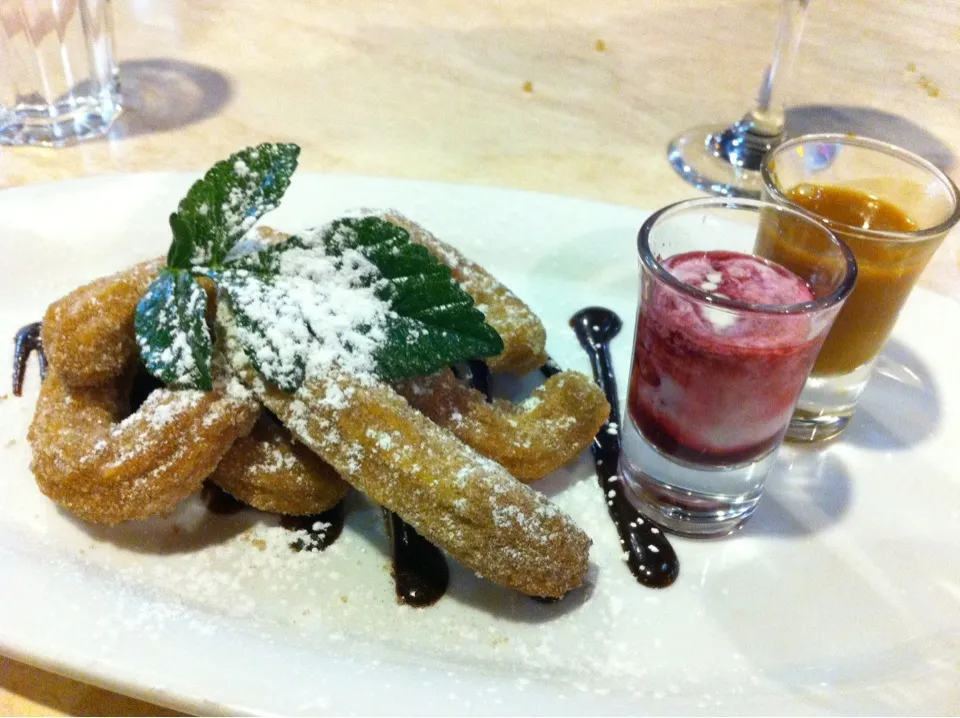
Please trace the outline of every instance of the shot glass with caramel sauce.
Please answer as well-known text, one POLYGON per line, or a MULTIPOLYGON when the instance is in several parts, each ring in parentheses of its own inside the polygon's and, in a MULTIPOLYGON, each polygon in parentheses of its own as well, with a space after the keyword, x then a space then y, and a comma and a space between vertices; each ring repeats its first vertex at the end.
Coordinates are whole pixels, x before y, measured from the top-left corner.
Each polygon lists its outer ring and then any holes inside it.
MULTIPOLYGON (((949 230, 960 220, 957 186, 940 170, 920 157, 890 144, 853 135, 821 134, 801 136, 782 144, 765 157, 761 170, 765 195, 770 201, 812 213, 852 250, 859 266, 856 286, 840 312, 818 356, 790 424, 787 438, 808 443, 833 438, 842 432, 851 419, 874 364, 916 282, 949 230)), ((805 227, 770 221, 758 232, 757 254, 792 269, 807 267, 816 259, 809 254, 810 242, 797 240, 805 227)))

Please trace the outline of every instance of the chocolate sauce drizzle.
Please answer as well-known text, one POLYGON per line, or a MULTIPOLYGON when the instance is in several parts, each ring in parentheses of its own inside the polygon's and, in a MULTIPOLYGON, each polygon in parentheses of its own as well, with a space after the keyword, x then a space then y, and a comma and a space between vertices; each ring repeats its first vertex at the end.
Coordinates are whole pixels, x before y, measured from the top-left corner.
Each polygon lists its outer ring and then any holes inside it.
POLYGON ((675 581, 679 572, 679 561, 672 546, 661 528, 639 513, 627 497, 618 469, 621 446, 619 400, 608 344, 620 331, 622 323, 618 316, 608 308, 590 307, 575 313, 569 322, 590 359, 595 380, 603 390, 611 407, 609 419, 600 430, 591 448, 595 461, 599 484, 605 495, 609 513, 618 530, 621 545, 627 553, 627 563, 632 573, 642 585, 653 588, 665 588, 675 581))
MULTIPOLYGON (((605 343, 587 345, 581 336, 581 342, 590 354, 595 377, 608 396, 613 396, 610 421, 602 429, 592 447, 597 464, 598 478, 605 491, 615 490, 615 497, 608 501, 608 509, 630 554, 628 564, 639 581, 645 585, 659 587, 670 585, 676 577, 679 567, 674 551, 660 530, 641 517, 627 500, 616 471, 620 445, 618 408, 615 382, 608 356, 603 361, 603 353, 595 354, 596 349, 605 350, 605 343)), ((392 553, 396 594, 400 602, 415 607, 434 605, 444 595, 449 584, 449 569, 442 552, 420 535, 397 515, 384 509, 392 553)), ((305 540, 299 538, 290 545, 294 551, 321 551, 333 544, 342 533, 346 516, 342 501, 324 513, 304 516, 281 516, 280 525, 291 531, 306 531, 310 537, 305 540)), ((27 362, 31 353, 37 351, 42 379, 46 376, 47 364, 40 334, 41 322, 25 325, 16 333, 13 367, 13 392, 20 397, 27 362)), ((242 511, 247 505, 210 481, 205 481, 200 495, 210 513, 230 516, 242 511)), ((130 396, 131 410, 135 412, 151 392, 163 385, 141 368, 134 378, 130 396)), ((491 401, 490 370, 484 361, 469 361, 467 377, 473 387, 491 401)), ((540 368, 544 376, 549 377, 563 371, 551 358, 540 368)), ((532 597, 534 601, 549 604, 559 599, 532 597)), ((575 320, 582 312, 570 321, 580 336, 575 320)))
POLYGON ((414 607, 426 607, 434 604, 444 595, 449 583, 449 568, 441 551, 417 533, 415 529, 394 513, 384 509, 384 514, 393 555, 393 571, 397 598, 400 603, 414 607))
POLYGON ((283 528, 293 531, 305 531, 310 535, 305 539, 299 538, 289 545, 295 551, 323 551, 335 542, 341 534, 344 527, 345 517, 343 502, 341 501, 332 508, 322 513, 302 516, 294 516, 286 515, 281 517, 280 524, 283 528))
MULTIPOLYGON (((332 508, 319 514, 297 516, 285 515, 280 516, 280 525, 290 531, 305 531, 310 535, 306 538, 298 538, 289 545, 294 552, 307 551, 323 551, 335 542, 342 532, 345 521, 345 513, 342 500, 332 508)), ((210 480, 205 480, 201 490, 201 497, 208 511, 214 514, 224 516, 236 514, 248 507, 246 503, 236 498, 210 480)))
POLYGON ((540 371, 547 379, 557 374, 562 373, 563 369, 555 361, 555 360, 548 356, 546 362, 540 367, 540 371))
POLYGON ((37 353, 40 366, 41 378, 45 378, 47 371, 47 360, 43 348, 41 333, 41 322, 34 322, 23 327, 17 331, 14 340, 15 345, 13 363, 12 381, 13 395, 21 396, 27 361, 33 351, 37 353))

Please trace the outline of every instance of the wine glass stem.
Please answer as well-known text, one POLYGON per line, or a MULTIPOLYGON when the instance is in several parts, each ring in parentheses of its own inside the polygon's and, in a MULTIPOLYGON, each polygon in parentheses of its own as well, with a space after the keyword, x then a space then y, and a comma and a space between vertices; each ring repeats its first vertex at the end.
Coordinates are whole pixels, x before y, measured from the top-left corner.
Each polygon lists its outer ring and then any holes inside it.
POLYGON ((755 106, 750 110, 744 119, 751 124, 754 132, 761 135, 776 136, 783 132, 785 123, 784 106, 784 94, 801 39, 806 13, 810 0, 784 0, 773 58, 765 73, 755 106))

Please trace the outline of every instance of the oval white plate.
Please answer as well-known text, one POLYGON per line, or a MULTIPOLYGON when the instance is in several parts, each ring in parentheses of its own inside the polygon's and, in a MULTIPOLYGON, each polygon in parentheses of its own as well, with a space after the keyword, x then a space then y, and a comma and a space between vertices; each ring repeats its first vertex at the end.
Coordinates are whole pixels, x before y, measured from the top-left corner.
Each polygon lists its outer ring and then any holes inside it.
MULTIPOLYGON (((588 456, 538 484, 593 536, 591 585, 555 605, 540 605, 454 568, 450 593, 433 609, 413 610, 395 604, 383 529, 376 509, 353 499, 345 535, 325 554, 290 553, 270 518, 252 512, 217 518, 190 501, 173 517, 109 529, 83 525, 57 509, 35 488, 25 436, 39 383, 34 363, 23 399, 0 399, 0 576, 0 650, 26 661, 170 706, 198 712, 341 713, 944 713, 960 707, 960 474, 957 470, 960 400, 956 350, 960 343, 960 306, 920 290, 911 297, 848 434, 824 450, 784 449, 757 513, 740 536, 712 542, 674 541, 683 566, 675 586, 660 592, 637 586, 623 562, 588 456)), ((396 207, 487 266, 533 306, 547 324, 550 353, 565 367, 589 370, 566 320, 580 306, 603 303, 619 312, 628 326, 613 347, 621 388, 625 388, 636 290, 635 237, 645 211, 572 199, 485 188, 302 173, 268 223, 288 230, 318 224, 356 206, 396 207)), ((80 283, 164 251, 170 238, 166 220, 194 176, 164 174, 108 177, 0 192, 0 223, 6 250, 0 260, 0 335, 11 337, 18 326, 40 318, 47 303, 80 283)))

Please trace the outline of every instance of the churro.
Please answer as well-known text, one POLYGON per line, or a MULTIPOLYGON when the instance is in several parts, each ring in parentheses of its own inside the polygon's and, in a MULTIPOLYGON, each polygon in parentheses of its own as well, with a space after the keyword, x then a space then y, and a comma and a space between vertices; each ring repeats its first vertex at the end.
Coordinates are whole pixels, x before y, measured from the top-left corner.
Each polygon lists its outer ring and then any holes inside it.
POLYGON ((601 390, 582 373, 569 371, 552 376, 527 399, 516 403, 500 399, 489 402, 483 394, 457 379, 449 369, 434 375, 410 379, 394 384, 397 391, 416 409, 484 456, 500 464, 521 481, 528 482, 539 479, 570 461, 590 445, 594 437, 609 415, 609 406, 601 390))
POLYGON ((138 302, 163 265, 163 259, 153 259, 108 276, 100 278, 78 288, 50 305, 43 318, 41 333, 43 347, 48 361, 55 367, 60 381, 71 387, 95 387, 111 383, 124 373, 138 354, 134 331, 134 316, 138 302))
POLYGON ((52 364, 43 383, 28 436, 33 452, 33 470, 40 489, 54 501, 86 521, 109 524, 166 513, 197 488, 212 471, 235 439, 249 432, 260 410, 242 389, 220 385, 211 392, 161 389, 153 392, 136 412, 129 416, 129 379, 121 378, 100 387, 70 388, 61 380, 57 366, 52 364))
POLYGON ((238 439, 223 457, 209 478, 220 487, 239 500, 262 511, 291 515, 319 514, 333 507, 345 496, 349 487, 331 467, 305 446, 294 441, 289 431, 264 410, 250 434, 238 439))
POLYGON ((226 305, 221 305, 218 320, 235 372, 296 437, 332 465, 342 478, 376 502, 399 515, 423 536, 478 573, 502 585, 536 596, 559 597, 581 584, 587 571, 590 540, 573 521, 544 497, 519 482, 500 465, 484 457, 415 410, 389 386, 343 371, 308 377, 296 393, 286 393, 266 383, 253 369, 235 337, 235 324, 226 305))

